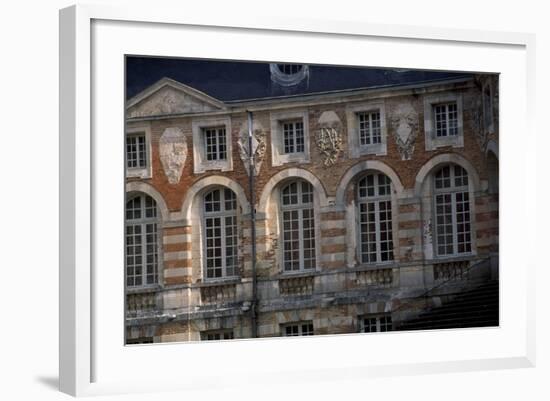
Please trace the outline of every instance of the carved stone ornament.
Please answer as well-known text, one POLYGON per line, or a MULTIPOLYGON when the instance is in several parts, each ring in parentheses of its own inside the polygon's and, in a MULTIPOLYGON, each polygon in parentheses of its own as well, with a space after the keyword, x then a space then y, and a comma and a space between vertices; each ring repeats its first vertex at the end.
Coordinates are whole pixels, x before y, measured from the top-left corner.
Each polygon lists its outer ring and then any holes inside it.
POLYGON ((488 139, 487 131, 485 130, 483 118, 484 117, 483 112, 482 104, 480 99, 477 99, 472 106, 472 127, 475 134, 476 140, 481 150, 485 152, 487 147, 488 139))
POLYGON ((159 141, 159 150, 161 162, 166 176, 168 179, 169 183, 174 185, 179 183, 187 156, 188 151, 186 137, 182 130, 177 127, 170 127, 165 129, 159 141))
POLYGON ((342 123, 334 111, 325 111, 318 120, 319 126, 316 135, 316 143, 323 159, 324 165, 328 167, 335 164, 341 151, 343 150, 342 129, 342 123))
POLYGON ((392 133, 402 160, 410 160, 414 151, 416 138, 417 138, 419 126, 418 114, 410 103, 402 103, 395 107, 391 115, 390 122, 392 126, 392 133))
MULTIPOLYGON (((252 147, 254 158, 254 165, 255 175, 258 175, 267 150, 266 139, 267 135, 265 130, 259 122, 253 122, 252 147)), ((242 125, 240 130, 238 144, 240 157, 247 172, 247 174, 250 174, 249 169, 249 152, 248 123, 246 120, 242 125)))

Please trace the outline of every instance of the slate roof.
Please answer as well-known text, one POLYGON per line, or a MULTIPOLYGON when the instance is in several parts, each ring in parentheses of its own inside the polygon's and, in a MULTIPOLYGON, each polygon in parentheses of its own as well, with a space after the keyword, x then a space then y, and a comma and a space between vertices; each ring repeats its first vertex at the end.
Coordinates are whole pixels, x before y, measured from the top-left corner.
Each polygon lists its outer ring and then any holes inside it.
POLYGON ((226 102, 284 96, 291 96, 333 91, 386 86, 398 86, 473 76, 473 73, 415 70, 402 70, 375 68, 326 66, 322 65, 309 65, 309 76, 308 81, 289 89, 281 89, 271 82, 269 63, 225 61, 194 59, 162 58, 128 56, 126 62, 127 73, 126 98, 131 98, 163 78, 167 77, 197 89, 219 100, 226 102))

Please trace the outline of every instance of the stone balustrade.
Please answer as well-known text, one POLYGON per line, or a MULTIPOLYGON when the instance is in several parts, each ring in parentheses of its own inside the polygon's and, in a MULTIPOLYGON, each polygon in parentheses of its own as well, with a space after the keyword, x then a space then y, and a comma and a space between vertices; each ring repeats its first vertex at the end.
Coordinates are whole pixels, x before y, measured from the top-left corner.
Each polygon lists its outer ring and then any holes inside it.
POLYGON ((200 287, 200 296, 202 304, 207 303, 231 302, 236 300, 236 289, 237 285, 234 283, 219 283, 221 284, 209 285, 200 287))
POLYGON ((128 293, 126 297, 127 307, 127 313, 130 315, 136 315, 140 313, 152 311, 158 309, 156 299, 156 292, 142 292, 138 293, 128 293))
POLYGON ((437 263, 433 265, 434 281, 439 282, 453 280, 462 280, 468 278, 468 273, 470 265, 470 261, 453 261, 437 263))
POLYGON ((314 290, 314 276, 301 276, 297 277, 280 278, 278 281, 279 291, 280 295, 311 295, 314 290))
POLYGON ((393 269, 389 268, 383 268, 381 269, 377 269, 361 271, 356 272, 356 280, 357 284, 382 288, 387 288, 392 287, 394 281, 393 274, 393 269))

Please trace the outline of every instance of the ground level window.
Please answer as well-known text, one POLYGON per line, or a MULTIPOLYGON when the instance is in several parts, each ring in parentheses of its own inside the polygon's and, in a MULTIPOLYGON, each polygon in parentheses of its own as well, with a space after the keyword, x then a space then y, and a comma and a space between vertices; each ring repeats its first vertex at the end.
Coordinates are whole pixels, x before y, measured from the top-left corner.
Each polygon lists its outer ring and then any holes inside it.
POLYGON ((146 344, 153 343, 153 337, 138 337, 140 338, 127 339, 126 342, 127 345, 146 344))
POLYGON ((234 339, 234 334, 232 330, 213 330, 211 331, 207 331, 201 332, 201 341, 206 341, 223 340, 234 339))
POLYGON ((364 316, 359 319, 360 323, 360 331, 365 333, 376 332, 385 332, 393 330, 391 314, 383 314, 385 315, 368 316, 364 316))
POLYGON ((313 323, 310 321, 308 322, 303 322, 286 324, 282 326, 282 336, 305 336, 314 335, 313 323))

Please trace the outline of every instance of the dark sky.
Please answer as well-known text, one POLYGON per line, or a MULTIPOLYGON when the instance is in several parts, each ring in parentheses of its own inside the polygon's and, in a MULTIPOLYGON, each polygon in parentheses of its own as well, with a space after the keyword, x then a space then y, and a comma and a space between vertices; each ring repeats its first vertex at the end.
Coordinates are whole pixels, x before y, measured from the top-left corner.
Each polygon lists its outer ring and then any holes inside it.
POLYGON ((270 82, 269 63, 225 61, 198 59, 162 58, 128 56, 126 64, 127 72, 127 99, 132 97, 164 77, 168 77, 202 91, 213 97, 223 101, 240 100, 290 94, 302 94, 385 85, 396 85, 466 76, 466 73, 458 73, 412 70, 399 71, 388 69, 357 67, 343 67, 316 65, 310 65, 310 74, 308 82, 293 88, 293 93, 277 91, 270 82))

